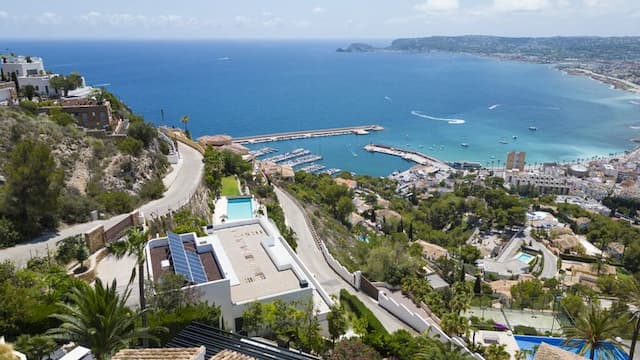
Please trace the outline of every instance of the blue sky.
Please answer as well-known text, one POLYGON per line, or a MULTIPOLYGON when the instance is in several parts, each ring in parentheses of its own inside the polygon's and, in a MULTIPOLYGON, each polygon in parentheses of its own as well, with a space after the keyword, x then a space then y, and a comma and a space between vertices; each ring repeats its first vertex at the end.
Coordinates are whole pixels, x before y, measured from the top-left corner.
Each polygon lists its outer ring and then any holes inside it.
POLYGON ((359 39, 372 38, 383 39, 414 36, 480 34, 514 36, 590 35, 640 35, 640 0, 275 0, 271 1, 245 0, 186 0, 180 1, 158 0, 124 0, 95 1, 64 0, 58 1, 22 0, 0 2, 0 38, 93 38, 126 39, 149 38, 161 39, 170 38, 329 38, 359 39))

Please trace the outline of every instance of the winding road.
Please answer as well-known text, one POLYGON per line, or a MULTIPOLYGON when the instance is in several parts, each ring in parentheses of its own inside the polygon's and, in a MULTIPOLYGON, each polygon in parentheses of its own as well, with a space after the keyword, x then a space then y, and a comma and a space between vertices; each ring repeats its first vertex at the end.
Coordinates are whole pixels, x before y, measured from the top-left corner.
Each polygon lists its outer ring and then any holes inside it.
POLYGON ((302 209, 291 199, 290 195, 277 187, 275 187, 275 192, 285 215, 286 223, 295 231, 297 238, 297 247, 296 252, 298 256, 313 274, 328 294, 338 296, 341 289, 345 289, 350 293, 358 297, 373 313, 381 322, 387 331, 392 332, 403 329, 415 334, 415 332, 411 327, 398 319, 381 307, 372 299, 363 293, 355 290, 351 285, 346 282, 337 274, 333 270, 326 262, 320 250, 317 246, 310 230, 307 225, 302 209))
MULTIPOLYGON (((136 209, 148 218, 161 216, 186 204, 197 188, 202 177, 203 170, 202 155, 197 151, 179 142, 178 149, 181 157, 178 163, 173 166, 173 170, 162 179, 167 189, 161 198, 150 202, 136 209)), ((49 251, 55 250, 58 241, 68 237, 84 233, 100 225, 108 228, 125 218, 129 214, 121 214, 108 219, 94 221, 75 225, 38 237, 31 242, 0 250, 0 261, 11 260, 19 267, 24 266, 30 258, 44 255, 49 251)))

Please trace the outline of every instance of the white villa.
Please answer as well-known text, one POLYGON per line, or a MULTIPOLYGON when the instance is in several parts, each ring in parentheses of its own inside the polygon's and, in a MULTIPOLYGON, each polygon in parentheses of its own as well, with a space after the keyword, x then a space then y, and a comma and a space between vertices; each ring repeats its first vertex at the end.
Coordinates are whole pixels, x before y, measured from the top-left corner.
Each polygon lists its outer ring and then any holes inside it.
MULTIPOLYGON (((59 74, 49 74, 45 71, 43 59, 39 57, 21 56, 12 56, 2 59, 2 72, 7 81, 11 81, 12 73, 16 77, 19 87, 30 85, 34 86, 38 94, 46 96, 57 96, 61 95, 58 90, 50 86, 50 79, 59 74)), ((83 77, 81 86, 76 90, 84 94, 87 88, 86 84, 83 77)))
POLYGON ((180 235, 169 233, 168 237, 154 239, 148 242, 146 250, 147 270, 152 281, 157 281, 163 273, 172 272, 182 274, 187 281, 186 289, 196 290, 204 300, 220 306, 226 328, 235 331, 242 331, 242 313, 253 302, 270 302, 280 299, 285 301, 312 300, 323 328, 326 329, 326 315, 332 300, 282 237, 274 223, 266 217, 261 217, 231 221, 207 227, 208 236, 198 237, 194 232, 180 235))

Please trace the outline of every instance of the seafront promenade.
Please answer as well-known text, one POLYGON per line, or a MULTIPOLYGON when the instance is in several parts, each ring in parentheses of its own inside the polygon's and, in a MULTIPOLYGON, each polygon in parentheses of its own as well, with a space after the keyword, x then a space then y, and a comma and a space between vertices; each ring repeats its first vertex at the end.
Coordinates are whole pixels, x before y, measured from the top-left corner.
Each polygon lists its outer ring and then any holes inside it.
POLYGON ((362 125, 364 126, 359 126, 335 128, 302 131, 284 132, 280 133, 259 135, 234 138, 233 137, 232 142, 238 144, 252 144, 288 140, 333 136, 353 134, 356 135, 366 135, 373 131, 380 131, 385 129, 381 126, 377 125, 362 125))
POLYGON ((428 165, 433 166, 446 171, 453 169, 446 163, 438 159, 413 150, 403 149, 382 144, 369 144, 364 147, 365 151, 381 153, 402 158, 406 160, 414 162, 421 165, 428 165))

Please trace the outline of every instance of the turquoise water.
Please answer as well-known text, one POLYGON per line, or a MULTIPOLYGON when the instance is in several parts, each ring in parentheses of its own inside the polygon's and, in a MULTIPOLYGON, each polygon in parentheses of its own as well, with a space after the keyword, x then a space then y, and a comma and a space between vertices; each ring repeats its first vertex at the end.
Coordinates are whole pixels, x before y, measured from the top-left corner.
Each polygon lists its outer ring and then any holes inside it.
POLYGON ((526 151, 528 163, 569 160, 607 154, 633 148, 632 138, 640 136, 640 112, 640 96, 616 90, 585 77, 565 75, 548 65, 527 64, 461 55, 439 54, 368 53, 360 54, 336 53, 335 48, 346 45, 341 41, 96 41, 3 41, 3 47, 15 52, 43 56, 48 70, 67 73, 76 70, 84 74, 89 84, 111 84, 106 87, 120 96, 136 111, 158 124, 181 126, 179 118, 186 113, 191 117, 189 128, 194 135, 225 133, 235 136, 379 123, 386 130, 366 136, 344 136, 265 144, 286 151, 302 146, 324 156, 323 165, 374 175, 383 175, 410 167, 412 163, 385 155, 368 153, 361 148, 370 141, 414 149, 445 160, 468 160, 497 165, 509 150, 526 151), (463 119, 464 123, 451 123, 443 119, 463 119), (160 109, 164 109, 165 121, 160 118, 160 109), (538 131, 528 131, 534 125, 538 131))
MULTIPOLYGON (((565 339, 554 337, 526 336, 525 335, 515 335, 515 337, 517 344, 521 350, 529 350, 534 351, 536 346, 539 346, 543 342, 555 346, 574 353, 578 353, 579 348, 573 348, 562 344, 565 339)), ((614 349, 614 356, 613 360, 628 360, 628 355, 618 349, 614 349)), ((597 352, 595 355, 595 360, 606 359, 597 352)), ((612 343, 606 343, 605 346, 609 348, 613 348, 612 343)), ((532 360, 534 357, 530 354, 527 360, 532 360)))
POLYGON ((227 203, 227 214, 228 220, 236 220, 249 219, 253 218, 253 214, 252 199, 248 197, 244 197, 242 198, 228 198, 227 203))
POLYGON ((534 258, 535 257, 531 255, 526 253, 521 252, 516 256, 516 260, 518 260, 525 263, 525 264, 529 264, 534 258))

